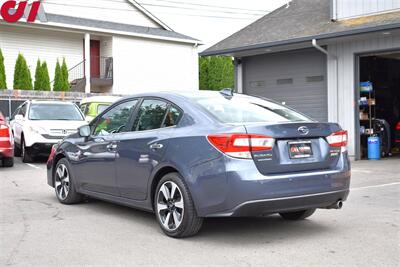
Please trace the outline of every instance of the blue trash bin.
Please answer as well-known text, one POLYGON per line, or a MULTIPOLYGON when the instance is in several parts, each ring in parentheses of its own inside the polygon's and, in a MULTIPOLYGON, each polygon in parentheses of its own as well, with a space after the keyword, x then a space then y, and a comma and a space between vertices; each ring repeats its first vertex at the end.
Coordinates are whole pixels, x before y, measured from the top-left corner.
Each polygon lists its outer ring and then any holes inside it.
POLYGON ((368 159, 371 160, 379 160, 381 159, 380 146, 380 138, 377 136, 372 136, 368 138, 368 159))

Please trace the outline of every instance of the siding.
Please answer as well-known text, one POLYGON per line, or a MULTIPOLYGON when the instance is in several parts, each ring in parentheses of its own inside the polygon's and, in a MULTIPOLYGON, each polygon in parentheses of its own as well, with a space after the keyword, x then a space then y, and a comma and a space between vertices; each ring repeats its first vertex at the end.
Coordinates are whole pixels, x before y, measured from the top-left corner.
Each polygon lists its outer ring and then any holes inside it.
POLYGON ((75 0, 71 1, 59 0, 43 0, 45 11, 49 13, 81 18, 100 20, 134 25, 159 28, 161 27, 153 21, 126 0, 75 0))
POLYGON ((333 0, 333 8, 337 10, 333 10, 333 15, 334 19, 341 19, 354 17, 359 16, 372 14, 389 11, 397 9, 400 9, 400 0, 333 0))
POLYGON ((356 156, 356 140, 355 136, 356 132, 355 121, 356 119, 355 106, 358 100, 359 99, 355 99, 355 55, 359 53, 365 53, 379 51, 379 50, 400 49, 400 36, 389 36, 391 37, 379 38, 372 38, 364 40, 358 40, 343 42, 339 42, 328 46, 329 52, 338 57, 337 67, 334 59, 328 59, 328 100, 329 120, 333 122, 338 122, 344 128, 349 131, 349 152, 351 156, 356 156))
POLYGON ((116 36, 113 39, 114 73, 114 80, 113 93, 129 94, 146 91, 187 90, 198 90, 199 86, 198 81, 198 54, 197 49, 193 45, 185 44, 180 44, 162 41, 156 41, 138 38, 131 38, 116 36))
POLYGON ((20 51, 26 59, 33 78, 34 75, 37 59, 45 59, 47 62, 51 81, 53 80, 55 67, 57 59, 61 59, 65 56, 68 67, 72 67, 83 60, 83 34, 77 34, 44 30, 23 28, 0 25, 0 48, 2 49, 5 60, 5 66, 7 78, 7 86, 11 89, 13 82, 13 75, 15 62, 20 51))
POLYGON ((328 117, 327 102, 326 73, 326 56, 320 52, 314 49, 310 50, 301 50, 290 52, 255 56, 243 58, 244 93, 266 97, 280 102, 284 102, 288 105, 306 114, 317 121, 327 121, 328 117))

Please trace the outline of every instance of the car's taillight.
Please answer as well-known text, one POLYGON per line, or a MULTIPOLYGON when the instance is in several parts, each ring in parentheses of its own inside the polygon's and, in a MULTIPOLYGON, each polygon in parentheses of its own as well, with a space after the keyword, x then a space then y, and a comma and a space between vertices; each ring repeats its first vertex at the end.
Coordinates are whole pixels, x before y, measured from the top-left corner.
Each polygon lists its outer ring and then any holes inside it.
POLYGON ((346 131, 338 131, 340 132, 336 132, 327 137, 327 140, 330 146, 333 147, 347 147, 348 139, 348 132, 346 131))
POLYGON ((54 159, 56 153, 57 147, 57 145, 53 145, 51 151, 51 152, 49 156, 47 163, 48 161, 48 163, 54 159))
POLYGON ((220 151, 232 157, 244 159, 252 159, 251 151, 259 151, 272 150, 274 145, 275 140, 271 137, 263 135, 251 134, 217 134, 215 135, 210 135, 207 137, 210 143, 216 148, 220 151))
POLYGON ((396 126, 396 130, 400 130, 400 122, 398 122, 396 126))
POLYGON ((6 138, 10 137, 10 131, 7 125, 1 124, 0 127, 0 137, 8 137, 6 138))

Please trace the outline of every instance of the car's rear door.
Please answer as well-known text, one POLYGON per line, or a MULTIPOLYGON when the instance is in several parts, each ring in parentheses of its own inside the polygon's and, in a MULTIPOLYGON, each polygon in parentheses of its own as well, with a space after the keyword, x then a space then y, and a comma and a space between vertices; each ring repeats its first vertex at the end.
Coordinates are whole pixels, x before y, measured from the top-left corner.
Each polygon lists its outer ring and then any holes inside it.
POLYGON ((148 184, 149 178, 155 167, 163 160, 163 156, 168 145, 168 140, 173 134, 174 128, 182 113, 180 109, 174 106, 166 100, 153 98, 145 98, 142 102, 132 123, 132 132, 118 136, 118 146, 116 160, 117 183, 122 197, 137 200, 143 200, 147 198, 148 184))

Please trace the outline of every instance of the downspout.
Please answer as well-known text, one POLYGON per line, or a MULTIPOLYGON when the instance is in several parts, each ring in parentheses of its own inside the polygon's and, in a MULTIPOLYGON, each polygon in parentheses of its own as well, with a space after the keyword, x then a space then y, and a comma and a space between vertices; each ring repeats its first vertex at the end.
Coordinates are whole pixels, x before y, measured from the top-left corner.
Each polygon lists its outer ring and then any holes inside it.
POLYGON ((324 48, 319 45, 318 44, 316 39, 313 39, 312 42, 313 47, 315 48, 326 55, 328 57, 332 58, 334 61, 336 73, 336 79, 335 83, 336 91, 336 122, 339 122, 339 110, 338 103, 339 105, 339 100, 338 75, 338 60, 337 56, 330 53, 324 48))

